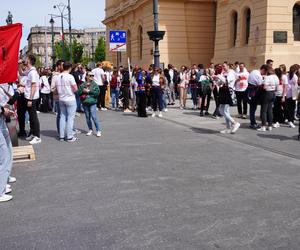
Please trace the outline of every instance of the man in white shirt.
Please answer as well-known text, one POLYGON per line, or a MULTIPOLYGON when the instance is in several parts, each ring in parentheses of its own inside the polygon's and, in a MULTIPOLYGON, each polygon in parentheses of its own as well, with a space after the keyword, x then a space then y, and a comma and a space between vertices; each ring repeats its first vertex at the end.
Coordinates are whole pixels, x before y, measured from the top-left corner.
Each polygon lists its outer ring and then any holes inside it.
POLYGON ((102 109, 100 110, 107 110, 105 106, 105 99, 106 91, 106 87, 104 83, 106 79, 106 77, 105 73, 103 69, 103 65, 102 63, 98 63, 97 66, 97 68, 93 69, 92 72, 94 75, 94 80, 97 84, 98 85, 100 90, 100 94, 98 97, 97 107, 100 108, 102 109))
POLYGON ((74 77, 70 73, 72 66, 72 64, 66 61, 63 65, 63 71, 57 78, 55 83, 57 92, 58 94, 60 110, 61 114, 59 128, 59 133, 60 141, 74 142, 78 140, 74 135, 74 131, 73 130, 76 111, 77 105, 76 100, 75 93, 78 89, 77 90, 77 85, 74 77))
POLYGON ((250 107, 250 128, 254 129, 258 129, 258 125, 256 122, 256 117, 255 115, 257 108, 258 103, 260 98, 257 94, 261 85, 262 85, 263 81, 263 76, 267 75, 268 67, 267 65, 262 65, 260 69, 261 70, 253 70, 249 75, 248 79, 247 98, 249 99, 250 107))
MULTIPOLYGON (((36 57, 33 55, 29 55, 26 60, 25 62, 27 69, 26 73, 27 79, 25 83, 25 90, 24 94, 26 101, 27 110, 29 114, 30 124, 30 135, 25 139, 31 144, 37 144, 41 143, 40 132, 40 125, 38 117, 36 108, 40 93, 39 92, 39 82, 40 82, 39 78, 40 78, 38 73, 35 67, 34 66, 36 62, 36 57)), ((24 71, 23 74, 24 76, 24 71)))

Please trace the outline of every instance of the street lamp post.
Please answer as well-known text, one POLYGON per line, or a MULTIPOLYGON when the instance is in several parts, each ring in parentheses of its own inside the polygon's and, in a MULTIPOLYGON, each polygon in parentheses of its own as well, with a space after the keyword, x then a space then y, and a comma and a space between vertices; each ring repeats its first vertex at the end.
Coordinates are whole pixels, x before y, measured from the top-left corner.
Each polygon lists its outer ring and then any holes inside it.
POLYGON ((71 19, 71 9, 70 0, 68 0, 68 5, 67 7, 68 11, 69 27, 69 34, 70 50, 70 61, 71 63, 73 59, 72 56, 72 36, 71 32, 72 34, 71 19))
POLYGON ((55 55, 54 40, 54 23, 55 23, 53 18, 52 15, 50 20, 51 28, 51 32, 52 36, 51 40, 52 46, 52 64, 54 68, 55 62, 55 55))
POLYGON ((159 42, 161 39, 162 41, 165 34, 165 31, 159 31, 158 26, 158 0, 153 0, 153 6, 154 24, 154 31, 151 31, 147 32, 150 39, 151 40, 154 42, 154 66, 156 67, 160 67, 160 57, 159 46, 159 42))

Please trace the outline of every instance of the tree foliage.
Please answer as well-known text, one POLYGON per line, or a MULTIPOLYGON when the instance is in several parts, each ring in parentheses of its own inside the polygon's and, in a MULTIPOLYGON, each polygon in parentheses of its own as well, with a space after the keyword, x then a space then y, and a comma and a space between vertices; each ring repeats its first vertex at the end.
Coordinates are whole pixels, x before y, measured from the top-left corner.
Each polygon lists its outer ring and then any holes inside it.
MULTIPOLYGON (((80 43, 75 39, 72 42, 72 50, 73 62, 75 63, 79 63, 82 61, 83 51, 83 45, 80 43)), ((65 54, 64 59, 63 57, 62 41, 55 43, 55 47, 56 59, 63 59, 65 60, 68 61, 70 60, 70 47, 69 43, 65 42, 65 54)))
POLYGON ((100 62, 105 61, 106 55, 106 48, 105 41, 103 37, 101 37, 98 41, 97 46, 95 50, 95 60, 96 62, 100 62))

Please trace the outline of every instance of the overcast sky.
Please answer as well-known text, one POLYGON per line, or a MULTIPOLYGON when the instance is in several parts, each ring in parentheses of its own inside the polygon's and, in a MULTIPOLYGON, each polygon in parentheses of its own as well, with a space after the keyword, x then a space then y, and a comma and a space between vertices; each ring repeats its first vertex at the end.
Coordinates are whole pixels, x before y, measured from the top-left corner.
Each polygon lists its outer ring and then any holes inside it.
MULTIPOLYGON (((29 33, 30 28, 36 25, 43 26, 45 25, 45 16, 48 25, 50 26, 49 22, 50 18, 47 14, 58 14, 58 11, 52 7, 56 4, 63 3, 67 4, 67 0, 29 0, 25 1, 21 0, 1 0, 0 9, 0 24, 5 26, 6 22, 5 22, 9 9, 12 13, 13 17, 13 22, 19 22, 23 24, 23 35, 21 45, 22 49, 27 43, 27 37, 29 33)), ((80 0, 71 0, 72 22, 72 28, 78 28, 99 27, 104 25, 100 22, 104 19, 105 14, 104 10, 105 6, 105 0, 88 0, 84 1, 80 0)), ((56 25, 60 27, 60 20, 55 18, 56 25)), ((68 27, 67 23, 64 23, 65 27, 68 27)))

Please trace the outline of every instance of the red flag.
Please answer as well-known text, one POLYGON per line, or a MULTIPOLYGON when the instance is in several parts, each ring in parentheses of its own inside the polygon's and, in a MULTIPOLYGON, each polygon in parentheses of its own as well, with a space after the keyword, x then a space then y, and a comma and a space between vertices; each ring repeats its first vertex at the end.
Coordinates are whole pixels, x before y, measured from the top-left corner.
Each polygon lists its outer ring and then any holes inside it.
POLYGON ((20 41, 22 34, 22 24, 18 23, 17 24, 13 24, 5 26, 0 26, 0 84, 3 83, 13 82, 17 80, 18 64, 18 57, 19 53, 20 41))

